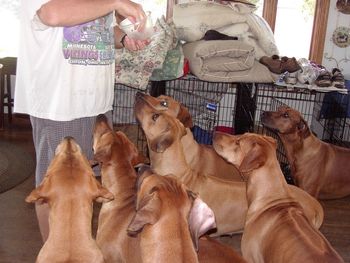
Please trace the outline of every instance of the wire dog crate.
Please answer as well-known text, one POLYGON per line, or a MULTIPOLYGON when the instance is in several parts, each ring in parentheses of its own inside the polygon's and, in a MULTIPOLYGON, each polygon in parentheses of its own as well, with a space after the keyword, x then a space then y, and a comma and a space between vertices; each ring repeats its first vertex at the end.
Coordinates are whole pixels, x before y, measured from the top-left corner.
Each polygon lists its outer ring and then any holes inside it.
MULTIPOLYGON (((263 111, 275 111, 279 106, 286 105, 299 111, 307 122, 311 130, 321 139, 325 141, 347 147, 350 145, 350 122, 349 95, 336 92, 318 92, 305 89, 290 89, 272 84, 250 83, 224 83, 203 81, 193 77, 188 77, 164 82, 161 92, 184 104, 189 110, 192 117, 194 126, 192 131, 197 142, 204 144, 211 144, 213 132, 217 130, 233 134, 241 134, 245 132, 251 132, 270 135, 278 140, 277 157, 288 182, 290 182, 289 166, 283 146, 277 135, 264 128, 260 121, 260 116, 263 111)), ((137 125, 133 113, 134 97, 138 90, 116 83, 115 92, 115 101, 113 119, 115 126, 128 124, 137 125)), ((147 153, 147 147, 145 138, 141 129, 137 129, 136 143, 140 151, 147 153)), ((152 86, 150 83, 148 88, 144 92, 152 94, 152 86)))
POLYGON ((208 144, 212 144, 212 139, 213 131, 219 130, 234 134, 234 104, 236 96, 236 84, 231 83, 211 82, 198 81, 198 79, 192 78, 187 78, 185 79, 179 79, 166 82, 165 87, 165 93, 186 106, 191 114, 194 125, 192 129, 194 136, 198 143, 208 144))

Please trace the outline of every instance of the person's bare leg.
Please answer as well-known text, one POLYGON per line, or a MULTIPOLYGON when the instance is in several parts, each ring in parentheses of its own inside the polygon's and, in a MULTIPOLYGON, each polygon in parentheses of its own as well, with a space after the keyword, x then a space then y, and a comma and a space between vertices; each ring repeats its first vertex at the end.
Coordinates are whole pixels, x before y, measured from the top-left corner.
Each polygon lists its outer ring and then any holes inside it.
POLYGON ((45 203, 41 204, 36 203, 35 206, 37 216, 39 227, 44 244, 47 239, 49 234, 49 224, 48 220, 49 216, 49 208, 48 204, 45 203))

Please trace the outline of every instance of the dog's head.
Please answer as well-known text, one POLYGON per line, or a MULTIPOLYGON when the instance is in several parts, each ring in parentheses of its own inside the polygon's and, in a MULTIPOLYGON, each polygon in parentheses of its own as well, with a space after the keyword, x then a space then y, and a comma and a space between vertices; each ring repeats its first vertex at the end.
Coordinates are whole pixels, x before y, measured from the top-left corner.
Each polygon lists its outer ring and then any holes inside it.
POLYGON ((136 118, 140 124, 144 132, 148 142, 150 149, 155 152, 163 152, 176 141, 180 140, 186 133, 186 130, 183 124, 175 117, 170 115, 163 109, 159 110, 159 104, 154 105, 154 101, 152 97, 149 96, 142 93, 138 93, 135 98, 135 102, 134 109, 136 118))
POLYGON ((84 156, 80 147, 72 137, 65 137, 56 148, 55 155, 49 166, 46 174, 41 184, 28 195, 26 199, 27 202, 34 202, 38 201, 43 202, 47 202, 51 205, 56 202, 63 199, 73 199, 86 200, 89 204, 94 200, 101 202, 113 200, 114 196, 97 181, 86 157, 84 156))
POLYGON ((135 166, 146 161, 146 158, 139 152, 137 148, 128 138, 123 132, 119 131, 114 131, 109 125, 107 119, 104 115, 99 115, 96 121, 93 135, 93 139, 94 159, 103 165, 104 163, 113 162, 119 163, 124 161, 129 163, 133 166, 135 166))
POLYGON ((276 132, 280 135, 285 135, 294 134, 304 138, 308 137, 311 133, 307 123, 303 118, 299 112, 289 107, 285 106, 280 106, 277 111, 266 111, 261 114, 261 120, 262 124, 272 131, 276 132))
POLYGON ((144 93, 139 92, 135 95, 137 100, 141 99, 145 100, 149 104, 155 109, 160 112, 163 112, 170 115, 171 116, 176 118, 187 128, 192 128, 193 126, 192 118, 189 112, 188 108, 181 103, 172 98, 172 97, 164 95, 161 95, 157 97, 153 97, 144 93))
POLYGON ((269 136, 255 134, 253 133, 246 133, 242 135, 232 135, 224 133, 219 132, 215 132, 213 139, 213 146, 216 152, 226 160, 231 163, 237 166, 242 173, 247 173, 251 171, 259 168, 263 166, 269 158, 276 158, 276 150, 277 144, 275 139, 269 136))
POLYGON ((130 223, 128 229, 129 235, 135 235, 141 231, 147 225, 154 225, 162 217, 168 220, 173 220, 175 224, 177 219, 188 223, 190 233, 196 250, 198 250, 198 241, 199 237, 207 232, 207 231, 216 227, 215 219, 213 211, 194 193, 188 189, 174 177, 170 175, 166 176, 161 176, 156 174, 148 167, 143 167, 139 169, 137 201, 136 208, 137 212, 130 223))

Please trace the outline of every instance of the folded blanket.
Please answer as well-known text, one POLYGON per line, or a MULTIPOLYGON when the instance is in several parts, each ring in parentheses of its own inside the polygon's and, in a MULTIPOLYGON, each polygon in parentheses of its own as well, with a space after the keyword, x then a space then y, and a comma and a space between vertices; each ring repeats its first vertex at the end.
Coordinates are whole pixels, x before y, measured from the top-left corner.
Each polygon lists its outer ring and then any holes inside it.
POLYGON ((225 40, 209 41, 201 40, 196 42, 186 43, 183 47, 184 55, 189 60, 190 70, 195 76, 202 80, 217 82, 255 82, 270 83, 275 81, 275 77, 266 67, 255 60, 254 55, 254 48, 241 41, 235 40, 225 40))
POLYGON ((167 23, 164 18, 162 18, 157 20, 155 27, 156 27, 156 32, 154 36, 152 36, 150 44, 142 50, 136 52, 125 49, 118 50, 116 53, 116 59, 115 82, 139 89, 144 90, 147 88, 148 83, 153 71, 156 69, 161 69, 162 67, 168 51, 176 47, 178 41, 175 35, 174 25, 171 23, 167 23))
MULTIPOLYGON (((265 20, 265 19, 253 13, 251 14, 247 14, 247 23, 249 26, 252 33, 257 41, 258 44, 263 51, 267 56, 271 56, 275 54, 278 55, 279 51, 275 42, 274 35, 269 25, 268 24, 265 20)), ((261 57, 260 55, 259 58, 261 57)))
POLYGON ((173 20, 176 27, 177 36, 181 40, 188 42, 196 41, 202 39, 204 35, 208 30, 212 29, 216 29, 222 27, 226 25, 244 22, 247 20, 246 16, 242 14, 236 12, 228 6, 219 4, 214 2, 192 2, 188 3, 179 4, 175 5, 173 9, 173 20))
POLYGON ((194 2, 178 4, 174 6, 173 14, 173 18, 177 34, 179 39, 188 42, 192 42, 200 40, 208 30, 215 30, 223 34, 230 36, 235 37, 249 45, 255 47, 255 59, 258 60, 263 56, 271 56, 275 54, 279 54, 274 38, 273 32, 265 20, 261 17, 253 13, 255 7, 240 3, 231 2, 227 5, 211 2, 200 1, 194 2))

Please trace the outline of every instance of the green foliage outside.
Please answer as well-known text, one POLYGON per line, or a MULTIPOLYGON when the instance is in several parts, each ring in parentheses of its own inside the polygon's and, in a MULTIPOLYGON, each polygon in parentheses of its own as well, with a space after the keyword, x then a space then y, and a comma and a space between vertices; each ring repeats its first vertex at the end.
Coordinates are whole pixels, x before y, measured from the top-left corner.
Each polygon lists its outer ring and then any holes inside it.
POLYGON ((302 10, 301 10, 304 15, 305 19, 306 20, 307 20, 314 17, 315 6, 316 4, 316 0, 304 0, 304 2, 302 6, 302 10))

